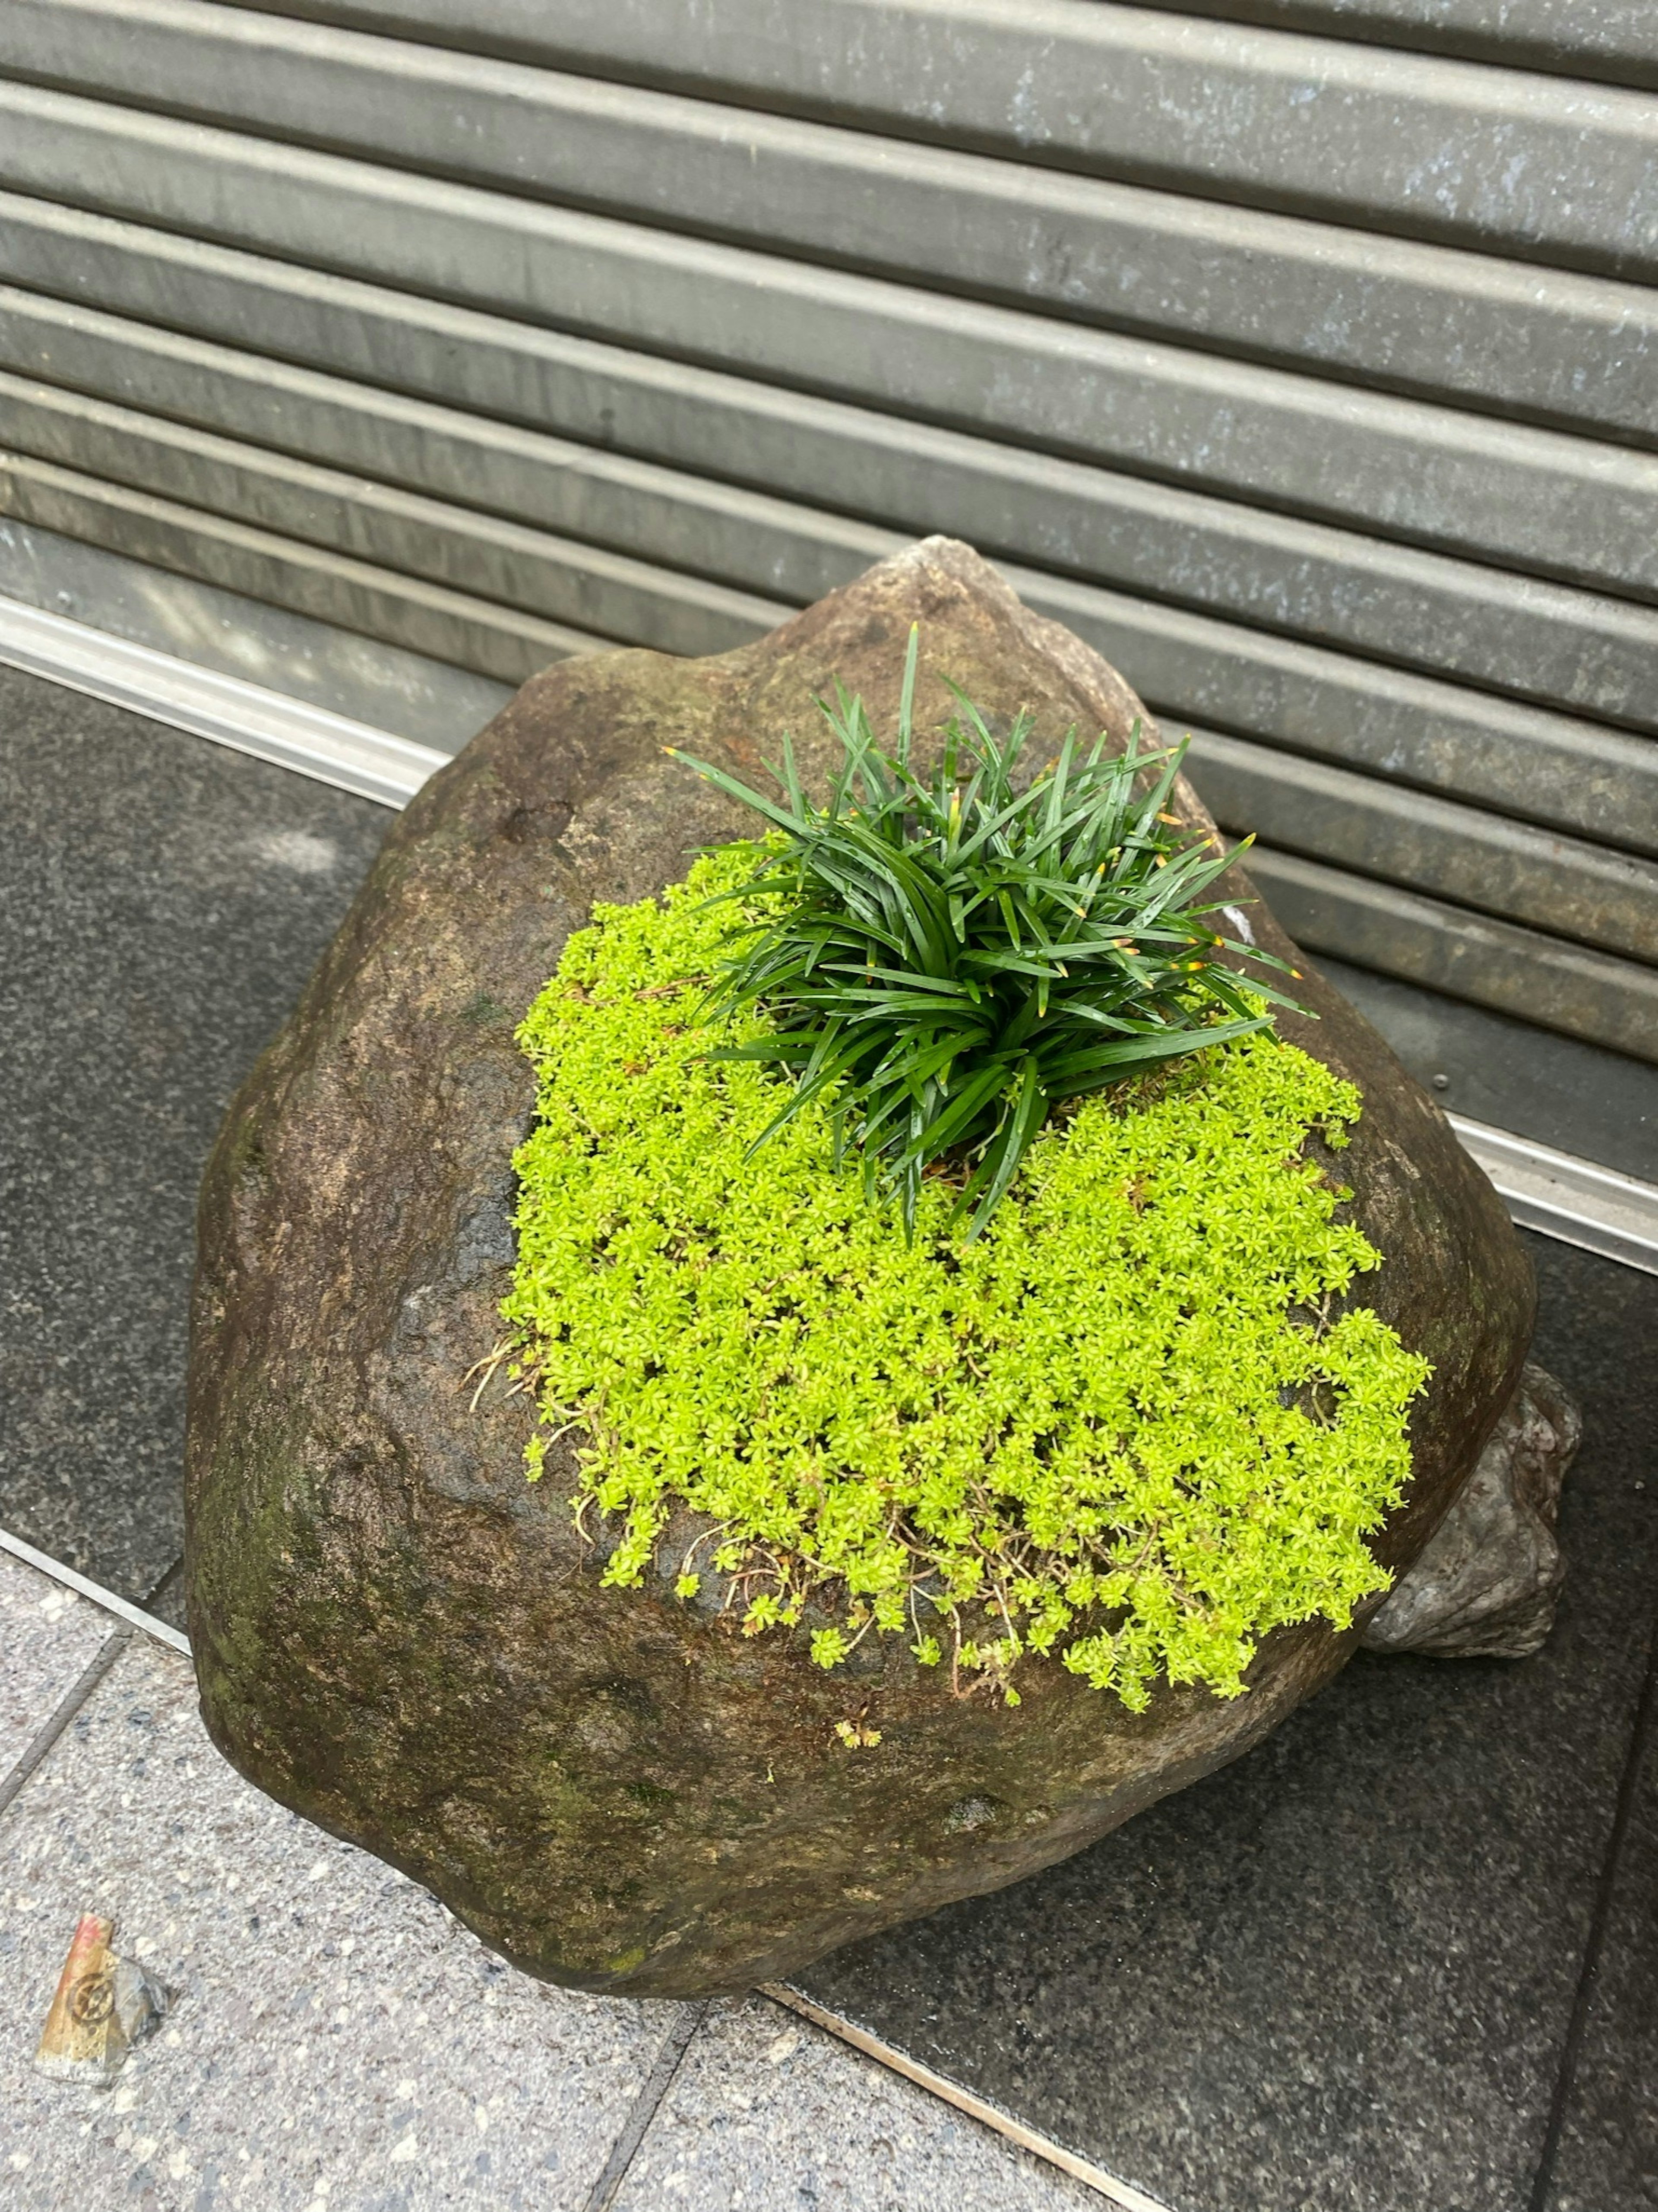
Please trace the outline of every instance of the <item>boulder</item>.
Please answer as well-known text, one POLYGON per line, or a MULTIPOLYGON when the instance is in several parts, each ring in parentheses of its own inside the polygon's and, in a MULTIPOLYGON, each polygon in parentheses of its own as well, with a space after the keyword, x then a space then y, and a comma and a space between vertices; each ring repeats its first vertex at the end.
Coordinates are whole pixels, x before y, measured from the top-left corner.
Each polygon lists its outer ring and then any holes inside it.
POLYGON ((1504 1410, 1467 1480, 1409 1571, 1400 1577, 1367 1626, 1362 1641, 1365 1650, 1439 1657, 1526 1657, 1540 1649, 1552 1627, 1566 1570, 1555 1533, 1561 1487, 1582 1439, 1582 1419, 1573 1399, 1542 1366, 1527 1361, 1514 1398, 1504 1410))
MULTIPOLYGON (((1244 1751, 1339 1670, 1359 1638, 1315 1621, 1268 1637, 1237 1699, 1164 1685, 1139 1715, 1054 1664, 1028 1663, 1018 1707, 957 1699, 894 1639, 864 1645, 852 1668, 823 1674, 780 1632, 750 1641, 673 1599, 669 1581, 605 1589, 556 1468, 534 1489, 523 1474, 531 1407, 488 1359, 513 1258, 512 1154, 528 1127, 532 1083, 513 1030, 595 900, 635 901, 682 877, 695 851, 752 823, 662 754, 670 744, 755 778, 787 728, 817 775, 831 745, 811 702, 838 673, 890 727, 910 623, 922 624, 921 726, 950 713, 946 674, 993 713, 1029 706, 1055 738, 1072 722, 1125 739, 1141 707, 1122 679, 1075 636, 1030 612, 968 547, 932 538, 885 562, 748 647, 695 662, 630 650, 567 662, 533 679, 407 810, 288 1023, 234 1101, 204 1180, 193 1326, 187 1482, 189 1618, 206 1723, 225 1754, 262 1789, 425 1883, 490 1945, 531 1973, 586 1990, 683 1997, 737 1990, 798 1969, 829 1948, 1048 1865, 1244 1751), (874 1712, 880 1746, 848 1751, 835 1726, 874 1712)), ((1515 1388, 1533 1321, 1533 1278, 1503 1207, 1438 1111, 1358 1014, 1309 969, 1299 990, 1321 1019, 1286 1019, 1284 1034, 1360 1086, 1365 1107, 1343 1165, 1360 1227, 1386 1258, 1361 1295, 1434 1370, 1412 1417, 1412 1486, 1372 1546, 1387 1569, 1408 1568, 1457 1494, 1515 1388)), ((1255 939, 1288 957, 1291 945, 1256 904, 1255 939)), ((1176 805, 1194 830, 1213 826, 1186 786, 1176 805)))

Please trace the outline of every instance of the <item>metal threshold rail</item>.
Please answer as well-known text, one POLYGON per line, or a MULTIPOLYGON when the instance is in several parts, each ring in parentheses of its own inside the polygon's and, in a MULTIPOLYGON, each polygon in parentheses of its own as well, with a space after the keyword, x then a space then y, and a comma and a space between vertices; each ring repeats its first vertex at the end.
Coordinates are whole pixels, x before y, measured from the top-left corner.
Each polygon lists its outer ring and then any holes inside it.
POLYGON ((403 807, 447 758, 443 753, 234 676, 217 672, 14 599, 0 597, 0 660, 146 716, 394 808, 403 807))
POLYGON ((0 1548, 94 1603, 128 1626, 140 1630, 185 1656, 190 1656, 191 1646, 187 1635, 148 1611, 0 1527, 0 1548))
POLYGON ((1461 1141, 1488 1176, 1517 1224, 1649 1273, 1658 1273, 1658 1187, 1453 1113, 1448 1116, 1461 1141))
MULTIPOLYGON (((0 598, 0 660, 393 808, 404 807, 448 757, 446 754, 228 674, 221 673, 11 599, 0 598)), ((1522 1137, 1452 1114, 1451 1125, 1522 1225, 1645 1272, 1658 1273, 1658 1188, 1522 1137)))

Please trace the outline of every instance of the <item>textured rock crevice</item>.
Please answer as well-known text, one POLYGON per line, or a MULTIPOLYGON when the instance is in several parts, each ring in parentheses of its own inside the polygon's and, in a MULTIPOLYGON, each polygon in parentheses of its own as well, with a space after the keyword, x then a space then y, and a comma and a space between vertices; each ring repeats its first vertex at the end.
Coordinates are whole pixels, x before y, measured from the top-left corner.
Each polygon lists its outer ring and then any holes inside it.
MULTIPOLYGON (((1341 1667, 1358 1637, 1311 1622, 1266 1639, 1240 1700, 1164 1686, 1138 1716, 1053 1665, 1031 1668, 1018 1709, 962 1700, 891 1641, 856 1676, 823 1674, 779 1634, 748 1643, 653 1580, 641 1591, 605 1590, 568 1508, 568 1469, 531 1489, 522 1470, 531 1409, 498 1373, 476 1403, 465 1376, 495 1341, 512 1259, 510 1160, 531 1112, 532 1080, 512 1032, 595 900, 636 900, 682 877, 697 848, 749 827, 735 809, 662 756, 672 744, 753 780, 787 728, 810 778, 830 758, 812 701, 838 673, 884 723, 894 712, 909 623, 922 623, 921 727, 948 719, 947 675, 994 713, 1029 707, 1054 741, 1073 722, 1123 742, 1141 708, 1121 678, 1078 640, 1029 611, 970 550, 936 538, 908 550, 742 651, 692 663, 634 651, 567 663, 533 680, 408 809, 296 1012, 234 1103, 203 1188, 187 1462, 190 1621, 207 1723, 229 1758, 273 1795, 425 1881, 490 1943, 531 1972, 586 1988, 686 1996, 739 1989, 795 1970, 830 1947, 1048 1865, 1244 1750, 1341 1667), (878 1721, 879 1747, 847 1751, 835 1723, 878 1721)), ((1342 1164, 1359 1227, 1386 1259, 1360 1294, 1435 1370, 1412 1416, 1413 1485, 1372 1547, 1390 1571, 1409 1566, 1460 1490, 1515 1387, 1533 1323, 1531 1273, 1495 1193, 1372 1030, 1310 969, 1300 991, 1321 1019, 1286 1018, 1284 1034, 1360 1087, 1365 1110, 1342 1164)), ((1294 951, 1259 903, 1250 925, 1265 950, 1294 951)), ((1194 830, 1213 826, 1184 784, 1175 805, 1194 830)), ((1254 896, 1237 870, 1227 896, 1254 896)))

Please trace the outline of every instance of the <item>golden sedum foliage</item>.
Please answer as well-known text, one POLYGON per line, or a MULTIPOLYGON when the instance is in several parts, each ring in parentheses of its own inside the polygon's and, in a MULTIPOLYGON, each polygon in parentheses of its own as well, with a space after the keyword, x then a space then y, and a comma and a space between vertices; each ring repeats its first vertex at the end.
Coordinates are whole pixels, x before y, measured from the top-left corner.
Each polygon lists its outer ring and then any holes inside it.
POLYGON ((584 1437, 579 1498, 623 1519, 605 1581, 640 1583, 671 1505, 683 1500, 720 1525, 677 1584, 689 1597, 705 1571, 726 1576, 747 1633, 829 1611, 811 1656, 830 1667, 864 1634, 901 1634, 922 1660, 1017 1697, 1010 1678, 1024 1653, 1047 1654, 1139 1709, 1158 1675, 1234 1695, 1259 1639, 1274 1626, 1321 1615, 1338 1626, 1385 1579, 1363 1544, 1408 1478, 1406 1407, 1429 1371, 1369 1310, 1315 1317, 1378 1259, 1302 1146, 1315 1127, 1338 1146, 1361 1108, 1357 1092, 1271 1032, 1200 1056, 1127 1108, 1096 1097, 1041 1135, 984 1237, 968 1247, 941 1234, 951 1193, 927 1184, 913 1243, 861 1194, 857 1164, 831 1168, 826 1115, 806 1113, 744 1161, 778 1106, 777 1078, 753 1063, 706 1064, 711 1035, 692 1020, 732 908, 701 902, 753 872, 752 846, 706 857, 663 902, 597 908, 519 1032, 539 1079, 538 1120, 516 1159, 521 1183, 515 1280, 503 1308, 542 1410, 529 1471, 539 1474, 549 1434, 574 1424, 584 1437))

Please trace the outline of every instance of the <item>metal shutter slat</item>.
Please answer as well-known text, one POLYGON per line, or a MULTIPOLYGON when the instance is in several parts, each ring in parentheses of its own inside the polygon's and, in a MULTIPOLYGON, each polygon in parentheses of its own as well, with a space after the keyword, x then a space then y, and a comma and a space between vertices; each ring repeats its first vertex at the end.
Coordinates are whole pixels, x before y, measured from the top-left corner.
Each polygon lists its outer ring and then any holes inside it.
MULTIPOLYGON (((684 465, 674 470, 550 434, 566 426, 592 434, 586 375, 548 400, 550 431, 531 430, 0 286, 0 365, 484 507, 805 604, 885 550, 891 535, 944 528, 996 552, 1172 598, 1269 628, 1393 657, 1546 703, 1654 728, 1658 720, 1651 671, 1658 644, 1658 611, 1166 486, 716 377, 701 378, 700 407, 683 372, 676 411, 650 410, 661 367, 642 356, 608 356, 605 399, 616 441, 684 465), (832 497, 868 523, 690 474, 741 441, 762 477, 801 501, 832 497)), ((377 311, 400 319, 410 303, 381 293, 377 311)), ((473 343, 460 383, 480 382, 480 343, 473 343)))
POLYGON ((1257 846, 1250 854, 1249 869, 1284 926, 1308 951, 1329 954, 1622 1052, 1646 1062, 1658 1062, 1658 973, 1642 966, 1286 853, 1257 846))
POLYGON ((1254 831, 1272 846, 1437 895, 1458 903, 1658 966, 1658 866, 1346 769, 1278 753, 1263 746, 1202 730, 1195 733, 1189 757, 1192 772, 1222 828, 1236 833, 1254 831))
MULTIPOLYGON (((821 99, 820 76, 799 64, 800 27, 787 0, 703 0, 694 15, 659 0, 616 0, 601 12, 573 0, 287 0, 278 13, 307 21, 364 22, 391 32, 544 60, 569 59, 604 73, 673 76, 738 88, 770 100, 821 99)), ((1357 38, 1648 87, 1658 82, 1658 21, 1643 0, 1181 0, 1180 13, 1357 38)), ((934 52, 948 37, 938 9, 924 5, 907 11, 908 50, 934 75, 934 52)), ((853 38, 869 0, 824 1, 828 37, 853 38)), ((878 107, 885 90, 859 52, 844 72, 878 107)), ((845 77, 835 78, 835 89, 846 97, 845 77)))
POLYGON ((1658 252, 1658 176, 1651 167, 1655 118, 1639 94, 1586 82, 1569 87, 1527 73, 1102 0, 715 0, 695 9, 640 0, 595 9, 586 0, 354 1, 350 7, 295 9, 295 15, 345 18, 449 44, 742 100, 744 104, 852 119, 898 135, 976 145, 1055 166, 1158 182, 1199 196, 1305 210, 1354 224, 1471 240, 1569 264, 1575 259, 1636 273, 1658 252))
POLYGON ((1173 477, 1589 586, 1658 599, 1658 457, 1516 425, 697 240, 15 85, 0 87, 0 181, 76 201, 94 178, 100 204, 149 222, 357 273, 645 347, 1173 477))
POLYGON ((1658 88, 1658 18, 1647 0, 1180 0, 1183 11, 1351 38, 1369 39, 1422 51, 1492 61, 1509 66, 1549 70, 1644 88, 1658 88))
MULTIPOLYGON (((415 570, 660 649, 719 649, 779 618, 780 605, 663 575, 663 559, 706 569, 726 551, 738 580, 800 604, 844 580, 903 539, 784 502, 573 447, 542 458, 524 434, 417 409, 411 424, 410 479, 489 505, 478 438, 495 432, 483 455, 514 483, 504 503, 529 520, 580 532, 587 544, 499 527, 481 515, 428 500, 398 500, 364 477, 342 478, 261 450, 19 380, 1 379, 15 439, 41 459, 90 458, 120 481, 415 570), (657 556, 651 568, 605 557, 604 544, 657 556), (446 470, 432 467, 446 434, 453 441, 446 470), (535 501, 537 461, 546 499, 535 501)), ((1444 791, 1472 793, 1515 813, 1658 852, 1658 747, 1649 742, 1046 574, 1010 568, 1023 595, 1134 669, 1153 706, 1175 723, 1219 720, 1275 741, 1444 791)), ((364 458, 386 474, 386 451, 377 437, 364 458)), ((252 391, 266 364, 248 362, 252 391)), ((371 410, 381 394, 356 394, 371 410)))
POLYGON ((611 642, 452 591, 72 471, 0 450, 0 510, 17 519, 265 602, 361 632, 516 685, 549 663, 611 642))
POLYGON ((1658 442, 1658 303, 1646 288, 1090 179, 364 35, 238 14, 201 0, 15 0, 0 15, 0 66, 104 91, 122 102, 182 106, 207 120, 718 237, 1122 327, 1648 443, 1658 442))
POLYGON ((783 605, 462 507, 92 401, 60 402, 56 394, 0 374, 0 407, 21 450, 206 513, 216 514, 576 627, 586 633, 685 655, 719 653, 761 635, 793 611, 783 605))

